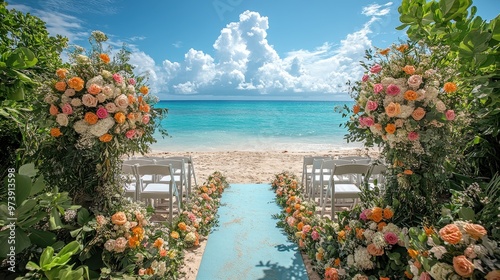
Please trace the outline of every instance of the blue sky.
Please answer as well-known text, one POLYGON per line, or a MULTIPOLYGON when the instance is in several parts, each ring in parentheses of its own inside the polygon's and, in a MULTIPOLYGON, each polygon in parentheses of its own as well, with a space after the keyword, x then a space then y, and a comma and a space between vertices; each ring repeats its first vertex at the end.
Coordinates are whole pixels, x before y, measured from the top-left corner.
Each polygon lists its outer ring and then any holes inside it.
MULTIPOLYGON (((137 74, 148 74, 151 89, 162 99, 257 99, 316 100, 347 100, 345 84, 348 80, 356 80, 362 76, 363 70, 359 65, 365 50, 373 47, 384 48, 405 38, 405 32, 394 30, 400 24, 398 11, 399 1, 362 0, 346 1, 319 0, 312 2, 293 0, 176 0, 158 1, 116 0, 57 0, 23 1, 8 1, 9 7, 34 14, 46 22, 51 35, 60 34, 69 38, 71 43, 86 47, 89 34, 94 30, 104 31, 109 37, 109 44, 118 50, 124 42, 132 52, 131 63, 135 65, 137 74)), ((500 10, 497 0, 474 0, 479 15, 488 20, 497 16, 500 10)))

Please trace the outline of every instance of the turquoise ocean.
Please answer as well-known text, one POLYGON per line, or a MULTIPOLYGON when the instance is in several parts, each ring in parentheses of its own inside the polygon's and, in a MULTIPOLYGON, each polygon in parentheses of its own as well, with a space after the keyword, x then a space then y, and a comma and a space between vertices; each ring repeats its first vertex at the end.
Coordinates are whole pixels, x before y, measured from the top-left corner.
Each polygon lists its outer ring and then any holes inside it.
POLYGON ((362 147, 360 143, 347 143, 344 137, 348 130, 339 126, 346 121, 339 112, 335 112, 335 107, 346 104, 351 107, 354 102, 338 101, 161 101, 154 107, 161 108, 168 108, 168 114, 161 124, 168 132, 169 136, 163 139, 159 133, 154 134, 157 142, 151 146, 154 151, 267 151, 301 151, 334 150, 362 147))

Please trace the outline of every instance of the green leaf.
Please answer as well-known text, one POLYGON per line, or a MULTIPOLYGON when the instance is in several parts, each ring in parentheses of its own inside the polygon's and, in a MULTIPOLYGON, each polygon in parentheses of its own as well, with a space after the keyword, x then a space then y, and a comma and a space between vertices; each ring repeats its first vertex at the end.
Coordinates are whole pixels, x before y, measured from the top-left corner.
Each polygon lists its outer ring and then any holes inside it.
POLYGON ((19 171, 18 173, 22 175, 29 176, 27 177, 32 177, 36 176, 37 172, 37 170, 35 167, 34 163, 23 164, 19 169, 19 171))
MULTIPOLYGON (((31 244, 30 240, 28 236, 22 229, 18 228, 16 228, 15 233, 15 241, 16 239, 15 246, 16 247, 15 250, 16 254, 19 253, 21 253, 24 249, 28 248, 31 244)), ((0 246, 3 247, 7 247, 5 246, 0 246)))
POLYGON ((52 208, 49 220, 49 225, 51 230, 53 230, 60 229, 63 225, 60 218, 59 213, 57 210, 57 208, 52 208))
POLYGON ((31 191, 30 196, 32 196, 38 193, 44 189, 46 188, 45 182, 43 176, 41 176, 37 178, 33 184, 32 187, 31 191))
POLYGON ((43 251, 40 257, 40 265, 43 271, 48 270, 47 268, 49 264, 51 264, 54 254, 54 250, 52 247, 48 246, 43 251))
POLYGON ((31 192, 32 184, 31 178, 25 175, 17 174, 15 174, 16 186, 15 193, 16 203, 18 207, 25 201, 31 192))
POLYGON ((84 208, 83 208, 79 210, 77 216, 77 223, 82 226, 87 223, 90 219, 90 214, 88 210, 84 208))
POLYGON ((26 269, 33 271, 36 270, 40 270, 41 268, 35 263, 31 261, 29 261, 26 265, 26 269))
POLYGON ((16 216, 18 219, 19 220, 23 220, 25 219, 25 215, 29 213, 37 204, 37 201, 34 199, 27 199, 29 200, 25 200, 16 210, 16 216))
POLYGON ((76 253, 80 250, 80 246, 79 242, 75 241, 73 241, 64 246, 64 248, 55 256, 61 257, 68 254, 71 255, 75 254, 76 253))
POLYGON ((50 246, 56 242, 56 235, 52 232, 46 231, 42 231, 35 229, 31 229, 30 239, 32 243, 42 248, 44 248, 50 246))
POLYGON ((475 213, 473 209, 468 207, 464 207, 459 210, 458 214, 461 219, 473 222, 475 221, 475 213))

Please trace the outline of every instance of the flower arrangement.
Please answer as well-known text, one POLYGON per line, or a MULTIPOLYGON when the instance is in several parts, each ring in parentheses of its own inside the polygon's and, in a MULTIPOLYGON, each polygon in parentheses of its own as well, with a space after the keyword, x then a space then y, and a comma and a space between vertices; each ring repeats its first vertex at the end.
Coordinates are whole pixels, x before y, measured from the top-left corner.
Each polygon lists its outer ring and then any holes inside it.
POLYGON ((486 229, 481 225, 463 221, 457 220, 438 229, 431 227, 427 227, 423 229, 414 228, 410 229, 410 239, 408 248, 408 252, 411 257, 409 264, 410 275, 415 279, 500 279, 500 265, 499 261, 500 253, 497 242, 489 238, 486 229))
POLYGON ((351 89, 356 103, 352 109, 345 108, 350 115, 350 119, 346 124, 350 132, 347 139, 357 141, 365 141, 366 146, 381 145, 383 149, 381 155, 389 165, 385 196, 386 202, 396 208, 396 222, 405 224, 419 223, 425 216, 432 220, 440 210, 432 208, 447 196, 447 173, 444 168, 445 162, 457 154, 452 152, 454 132, 453 125, 460 120, 454 108, 456 103, 460 102, 457 92, 460 88, 454 81, 454 71, 450 65, 439 64, 447 48, 431 49, 415 44, 403 44, 382 50, 374 56, 369 50, 366 56, 369 64, 362 64, 366 69, 366 73, 351 89), (422 209, 423 204, 431 206, 422 209))

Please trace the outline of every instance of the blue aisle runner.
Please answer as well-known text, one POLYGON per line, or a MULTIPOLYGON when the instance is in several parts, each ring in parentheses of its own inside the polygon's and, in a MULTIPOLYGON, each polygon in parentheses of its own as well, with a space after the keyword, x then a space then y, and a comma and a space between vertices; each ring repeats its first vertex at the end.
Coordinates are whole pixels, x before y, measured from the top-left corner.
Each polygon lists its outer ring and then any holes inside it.
POLYGON ((268 184, 232 184, 230 188, 226 189, 222 195, 221 206, 218 211, 219 216, 219 224, 209 236, 197 276, 197 280, 259 280, 297 280, 308 279, 307 272, 300 253, 295 243, 288 241, 285 233, 276 225, 277 221, 271 216, 279 213, 281 209, 274 201, 275 195, 268 184))

